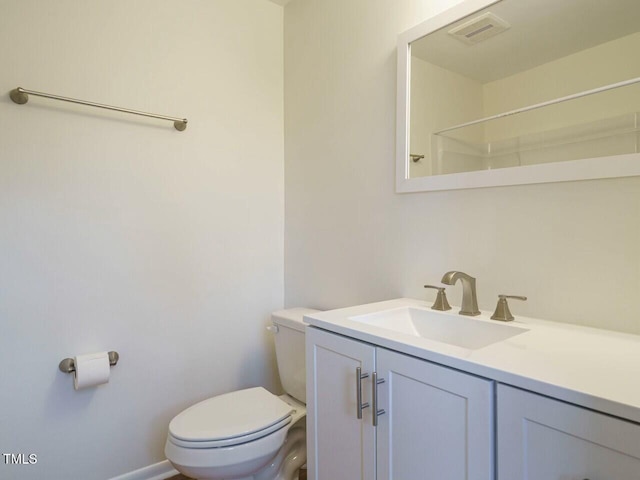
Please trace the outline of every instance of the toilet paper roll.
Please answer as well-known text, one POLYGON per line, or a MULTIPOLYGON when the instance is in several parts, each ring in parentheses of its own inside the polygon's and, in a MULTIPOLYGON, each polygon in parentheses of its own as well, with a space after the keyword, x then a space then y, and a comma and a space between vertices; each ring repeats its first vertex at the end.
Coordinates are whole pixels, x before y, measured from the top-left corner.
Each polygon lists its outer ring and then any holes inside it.
POLYGON ((106 383, 109 381, 110 367, 108 352, 102 352, 82 355, 74 357, 75 366, 74 383, 74 388, 77 390, 106 383))

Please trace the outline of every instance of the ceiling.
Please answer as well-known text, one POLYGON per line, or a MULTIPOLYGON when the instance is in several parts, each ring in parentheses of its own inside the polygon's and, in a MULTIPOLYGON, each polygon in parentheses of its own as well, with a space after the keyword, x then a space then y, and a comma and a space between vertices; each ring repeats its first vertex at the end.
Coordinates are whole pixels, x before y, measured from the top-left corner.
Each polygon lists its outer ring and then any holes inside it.
POLYGON ((637 32, 640 28, 640 0, 537 0, 533 1, 513 0, 504 0, 422 38, 411 45, 412 54, 428 62, 484 83, 511 75, 600 44, 637 32), (508 30, 475 45, 468 46, 447 33, 455 26, 488 11, 507 21, 512 26, 508 30))
POLYGON ((284 6, 292 1, 293 0, 268 0, 271 1, 273 3, 283 6, 284 6))

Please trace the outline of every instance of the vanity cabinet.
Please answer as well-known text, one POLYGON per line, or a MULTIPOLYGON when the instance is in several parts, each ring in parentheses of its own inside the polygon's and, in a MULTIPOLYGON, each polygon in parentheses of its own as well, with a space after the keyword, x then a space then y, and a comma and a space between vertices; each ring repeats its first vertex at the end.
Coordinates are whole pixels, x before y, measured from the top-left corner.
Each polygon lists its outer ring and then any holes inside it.
POLYGON ((497 480, 640 480, 640 425, 508 386, 499 384, 497 400, 497 480))
POLYGON ((403 354, 314 328, 307 328, 307 385, 308 470, 311 480, 411 480, 415 479, 454 480, 493 480, 493 382, 403 354), (358 418, 358 383, 361 387, 362 418, 358 418), (374 406, 379 413, 376 427, 374 406), (362 379, 355 373, 359 367, 362 379))

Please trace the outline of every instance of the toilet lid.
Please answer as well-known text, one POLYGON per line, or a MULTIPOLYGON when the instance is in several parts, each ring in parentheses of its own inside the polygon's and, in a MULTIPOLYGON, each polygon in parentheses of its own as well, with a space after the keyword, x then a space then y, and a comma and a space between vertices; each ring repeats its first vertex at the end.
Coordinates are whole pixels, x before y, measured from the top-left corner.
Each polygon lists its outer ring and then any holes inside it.
POLYGON ((214 397, 196 404, 179 414, 170 422, 169 433, 176 439, 191 442, 207 442, 233 439, 237 437, 251 438, 254 433, 262 431, 278 424, 278 428, 287 421, 292 411, 292 407, 276 396, 261 387, 257 387, 244 390, 240 390, 214 397))

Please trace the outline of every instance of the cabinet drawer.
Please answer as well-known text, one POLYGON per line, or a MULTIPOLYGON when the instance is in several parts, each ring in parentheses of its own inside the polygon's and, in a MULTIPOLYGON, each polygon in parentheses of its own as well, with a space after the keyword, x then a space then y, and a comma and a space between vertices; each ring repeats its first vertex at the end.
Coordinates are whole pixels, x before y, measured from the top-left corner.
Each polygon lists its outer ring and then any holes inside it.
POLYGON ((497 404, 497 442, 498 480, 640 480, 640 425, 511 387, 499 384, 497 404))

